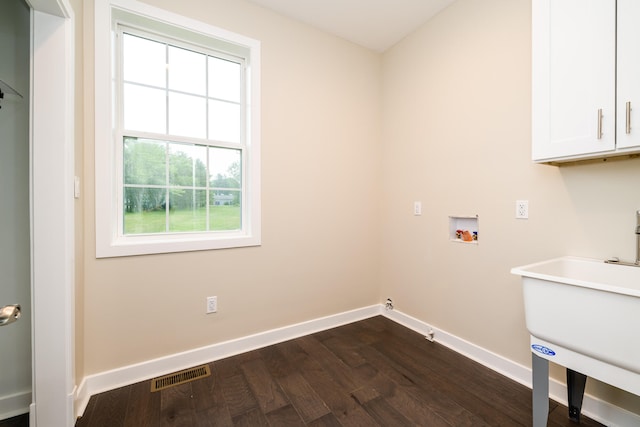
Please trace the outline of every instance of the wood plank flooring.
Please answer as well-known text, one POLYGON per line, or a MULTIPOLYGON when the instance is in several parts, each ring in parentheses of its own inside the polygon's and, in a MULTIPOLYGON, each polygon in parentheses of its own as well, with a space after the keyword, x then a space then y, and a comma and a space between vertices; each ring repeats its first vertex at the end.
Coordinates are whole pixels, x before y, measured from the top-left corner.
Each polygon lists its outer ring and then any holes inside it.
POLYGON ((8 419, 0 420, 0 427, 29 427, 29 414, 24 414, 22 415, 16 416, 8 419))
MULTIPOLYGON (((383 317, 379 316, 210 363, 212 376, 156 392, 150 393, 150 380, 93 396, 88 403, 84 416, 78 419, 76 427, 134 427, 293 426, 531 426, 531 390, 436 343, 430 343, 422 336, 383 317)), ((550 401, 549 427, 577 426, 567 418, 567 408, 550 401)), ((583 416, 581 425, 588 427, 602 425, 583 416)))

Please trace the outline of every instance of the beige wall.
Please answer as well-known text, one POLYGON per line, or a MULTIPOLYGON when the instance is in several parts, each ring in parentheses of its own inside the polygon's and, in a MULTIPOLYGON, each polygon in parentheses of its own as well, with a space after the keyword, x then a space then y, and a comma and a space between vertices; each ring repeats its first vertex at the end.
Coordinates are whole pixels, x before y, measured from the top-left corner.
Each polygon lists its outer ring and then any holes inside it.
POLYGON ((75 362, 75 375, 79 385, 84 375, 84 285, 84 227, 85 223, 84 210, 84 198, 88 193, 84 187, 84 166, 85 162, 84 155, 85 134, 84 111, 85 102, 84 67, 84 49, 85 37, 83 13, 84 0, 69 0, 75 15, 75 47, 76 65, 74 70, 75 76, 75 111, 76 117, 74 137, 75 141, 75 175, 81 179, 80 196, 74 205, 75 225, 75 272, 75 339, 76 343, 75 362))
POLYGON ((377 271, 378 247, 380 155, 381 56, 242 1, 226 0, 180 2, 155 0, 149 3, 262 41, 262 247, 97 260, 95 256, 92 79, 91 2, 85 2, 86 58, 86 134, 84 152, 85 211, 83 303, 83 373, 88 375, 267 330, 378 303, 377 271), (218 314, 205 315, 205 296, 218 295, 218 314))
MULTIPOLYGON (((615 255, 632 260, 635 255, 635 210, 640 208, 640 159, 594 164, 557 167, 531 164, 530 157, 531 17, 529 0, 459 0, 383 56, 383 193, 386 201, 382 213, 382 297, 392 297, 397 309, 526 366, 531 366, 519 278, 508 273, 511 267, 563 255, 577 255, 603 259, 615 255), (448 215, 475 215, 479 215, 479 245, 473 246, 448 241, 448 215), (530 220, 514 219, 516 199, 529 199, 530 220), (423 216, 414 217, 411 210, 415 200, 423 201, 423 216)), ((591 381, 587 390, 640 413, 640 399, 591 381)))
MULTIPOLYGON (((263 246, 254 248, 95 260, 94 252, 92 62, 92 2, 84 2, 84 85, 83 197, 81 209, 83 224, 78 284, 79 308, 78 356, 80 377, 266 330, 393 299, 396 309, 524 365, 531 364, 519 279, 509 273, 510 267, 565 254, 603 258, 615 255, 625 258, 634 257, 634 210, 640 206, 640 159, 559 168, 530 163, 530 0, 459 0, 408 38, 381 56, 239 0, 148 0, 152 4, 262 41, 263 246), (478 246, 448 242, 448 215, 477 215, 480 225, 478 246), (515 199, 530 200, 530 220, 514 220, 515 199), (205 296, 218 295, 219 314, 204 315, 205 296), (423 201, 423 216, 411 215, 415 200, 423 201)), ((638 398, 590 381, 589 391, 640 413, 638 398)))

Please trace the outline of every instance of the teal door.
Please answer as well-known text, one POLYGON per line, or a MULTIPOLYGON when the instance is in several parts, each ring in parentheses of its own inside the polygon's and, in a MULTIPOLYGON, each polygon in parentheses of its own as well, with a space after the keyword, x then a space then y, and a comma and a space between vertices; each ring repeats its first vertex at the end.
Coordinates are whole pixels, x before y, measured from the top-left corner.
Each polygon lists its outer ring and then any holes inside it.
POLYGON ((30 257, 29 166, 29 57, 30 11, 24 0, 1 0, 0 5, 0 89, 3 95, 0 101, 0 399, 0 420, 28 412, 31 401, 31 362, 30 257), (16 305, 20 305, 21 311, 19 318, 16 305))

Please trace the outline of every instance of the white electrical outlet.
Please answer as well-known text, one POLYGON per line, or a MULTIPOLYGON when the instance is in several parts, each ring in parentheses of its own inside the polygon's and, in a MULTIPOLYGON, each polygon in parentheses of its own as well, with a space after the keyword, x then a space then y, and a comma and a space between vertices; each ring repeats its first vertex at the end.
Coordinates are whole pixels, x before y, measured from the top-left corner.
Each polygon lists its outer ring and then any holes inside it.
POLYGON ((217 296, 211 296, 206 298, 206 313, 208 314, 217 312, 217 296))
POLYGON ((419 216, 422 215, 422 205, 420 201, 415 201, 414 204, 414 214, 415 216, 419 216))
POLYGON ((520 219, 528 219, 529 215, 528 213, 529 209, 529 205, 528 200, 516 200, 516 209, 515 218, 520 219))

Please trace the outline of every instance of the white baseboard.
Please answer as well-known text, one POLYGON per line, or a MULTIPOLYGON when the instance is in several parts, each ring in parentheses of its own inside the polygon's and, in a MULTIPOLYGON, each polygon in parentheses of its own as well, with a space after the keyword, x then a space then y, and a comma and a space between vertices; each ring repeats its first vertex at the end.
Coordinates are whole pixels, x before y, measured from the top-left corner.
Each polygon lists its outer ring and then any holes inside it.
POLYGON ((36 413, 35 404, 33 403, 31 403, 29 407, 29 426, 36 426, 36 413))
POLYGON ((289 340, 379 315, 382 309, 380 305, 375 305, 272 330, 229 341, 191 350, 96 374, 85 377, 76 391, 76 416, 82 416, 91 396, 103 392, 188 368, 289 340))
MULTIPOLYGON (((443 345, 529 388, 532 388, 532 373, 530 368, 526 367, 467 341, 396 310, 383 310, 382 315, 398 323, 426 336, 433 332, 434 341, 443 345)), ((617 427, 640 426, 640 415, 633 413, 585 393, 582 408, 582 412, 585 416, 611 427, 617 427)), ((549 385, 549 394, 551 399, 566 406, 567 402, 567 389, 565 384, 550 378, 549 385)))
MULTIPOLYGON (((76 392, 76 416, 82 415, 91 396, 106 391, 191 367, 242 353, 375 316, 382 315, 427 337, 431 330, 434 334, 434 341, 447 347, 531 389, 531 369, 503 357, 440 329, 433 327, 422 321, 395 310, 386 310, 383 305, 376 305, 313 320, 277 329, 152 360, 85 377, 76 392)), ((640 416, 589 395, 585 393, 582 410, 585 415, 606 425, 623 427, 640 425, 640 416)), ((553 379, 549 380, 550 398, 566 406, 566 386, 553 379)))
POLYGON ((29 408, 32 401, 32 396, 31 391, 26 391, 5 396, 0 396, 0 420, 24 414, 29 412, 29 408))

